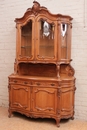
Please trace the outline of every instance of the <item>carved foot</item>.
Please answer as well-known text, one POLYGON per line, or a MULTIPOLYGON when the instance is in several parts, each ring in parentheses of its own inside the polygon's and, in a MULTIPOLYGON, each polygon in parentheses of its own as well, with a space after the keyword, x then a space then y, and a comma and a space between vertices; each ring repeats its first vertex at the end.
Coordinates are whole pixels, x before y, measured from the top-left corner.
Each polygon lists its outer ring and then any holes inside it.
POLYGON ((57 128, 58 127, 60 127, 60 123, 59 125, 60 122, 60 119, 56 119, 57 128))
POLYGON ((74 116, 72 116, 71 119, 74 120, 74 116))

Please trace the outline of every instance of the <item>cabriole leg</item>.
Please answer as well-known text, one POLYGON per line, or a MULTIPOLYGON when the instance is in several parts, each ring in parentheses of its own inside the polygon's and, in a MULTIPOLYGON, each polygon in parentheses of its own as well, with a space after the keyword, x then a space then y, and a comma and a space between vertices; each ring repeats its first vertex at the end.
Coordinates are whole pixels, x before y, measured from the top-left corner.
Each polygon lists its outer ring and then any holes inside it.
POLYGON ((56 119, 57 128, 58 127, 60 127, 60 119, 56 119))

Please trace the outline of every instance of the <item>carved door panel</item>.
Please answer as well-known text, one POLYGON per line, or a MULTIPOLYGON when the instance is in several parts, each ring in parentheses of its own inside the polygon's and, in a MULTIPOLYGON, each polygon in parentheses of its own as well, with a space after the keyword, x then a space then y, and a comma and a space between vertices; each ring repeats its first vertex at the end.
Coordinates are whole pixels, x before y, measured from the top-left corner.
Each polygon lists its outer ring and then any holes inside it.
POLYGON ((66 116, 73 114, 74 106, 74 88, 73 87, 71 88, 64 88, 60 91, 61 93, 61 97, 60 95, 61 99, 61 115, 65 116, 68 115, 66 116))
POLYGON ((46 88, 36 87, 34 88, 33 89, 33 98, 32 96, 33 100, 32 99, 33 103, 33 111, 44 113, 52 113, 56 114, 57 99, 57 90, 52 88, 46 88))
POLYGON ((31 88, 20 85, 11 85, 10 92, 10 100, 11 104, 10 104, 12 108, 16 107, 14 108, 19 108, 23 109, 30 110, 30 89, 31 88))
POLYGON ((57 23, 55 20, 54 22, 52 18, 52 21, 50 15, 48 19, 47 17, 42 15, 43 16, 38 17, 36 20, 36 28, 37 26, 36 32, 37 30, 36 35, 36 59, 39 60, 44 60, 42 61, 47 60, 57 60, 57 37, 56 39, 57 35, 57 23))

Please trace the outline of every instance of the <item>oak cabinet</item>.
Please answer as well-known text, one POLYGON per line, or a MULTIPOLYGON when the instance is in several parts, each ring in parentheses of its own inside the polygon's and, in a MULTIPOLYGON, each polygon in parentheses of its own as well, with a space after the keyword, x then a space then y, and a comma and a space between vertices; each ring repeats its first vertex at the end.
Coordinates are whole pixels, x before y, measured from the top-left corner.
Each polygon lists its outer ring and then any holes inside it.
POLYGON ((72 22, 72 17, 64 15, 58 14, 52 14, 48 11, 46 7, 41 6, 38 2, 34 1, 33 3, 34 3, 33 7, 28 9, 27 10, 22 18, 17 18, 15 19, 16 25, 16 57, 14 65, 14 73, 9 76, 9 86, 8 84, 9 92, 9 118, 14 111, 24 114, 29 117, 33 117, 50 118, 54 118, 56 121, 58 127, 61 119, 66 118, 73 118, 74 116, 74 103, 75 87, 75 83, 74 70, 70 63, 71 61, 71 39, 72 25, 71 20, 72 22))

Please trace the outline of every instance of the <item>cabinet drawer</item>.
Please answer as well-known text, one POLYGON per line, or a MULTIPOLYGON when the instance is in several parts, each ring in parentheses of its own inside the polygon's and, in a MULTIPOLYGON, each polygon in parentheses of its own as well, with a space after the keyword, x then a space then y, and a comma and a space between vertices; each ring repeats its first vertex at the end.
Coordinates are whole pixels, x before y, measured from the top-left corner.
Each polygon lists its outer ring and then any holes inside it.
POLYGON ((61 84, 62 87, 70 86, 74 86, 75 84, 75 80, 70 80, 72 81, 66 80, 68 81, 62 81, 61 84))
POLYGON ((31 81, 23 80, 19 79, 21 80, 17 79, 10 79, 9 82, 13 84, 17 84, 28 85, 32 85, 32 82, 31 81))
POLYGON ((45 86, 50 87, 58 87, 58 83, 56 82, 51 82, 39 81, 39 80, 37 81, 33 80, 34 81, 30 80, 16 79, 9 79, 9 83, 14 84, 26 85, 31 86, 39 86, 37 87, 41 86, 42 87, 47 87, 45 86))

